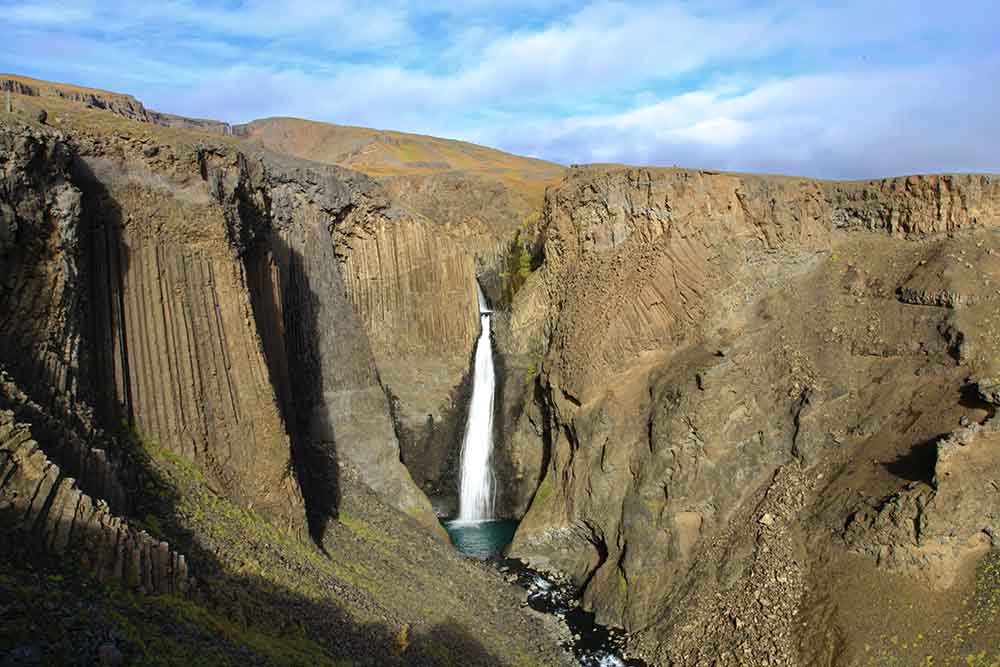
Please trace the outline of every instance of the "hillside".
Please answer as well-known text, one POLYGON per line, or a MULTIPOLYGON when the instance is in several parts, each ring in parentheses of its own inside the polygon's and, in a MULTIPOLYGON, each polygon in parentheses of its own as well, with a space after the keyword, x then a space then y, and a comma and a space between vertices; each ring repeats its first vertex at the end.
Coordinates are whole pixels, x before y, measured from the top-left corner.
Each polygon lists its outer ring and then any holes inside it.
POLYGON ((423 175, 456 171, 497 180, 514 189, 540 197, 546 186, 558 180, 564 171, 562 166, 540 160, 518 156, 470 143, 420 135, 330 124, 291 118, 267 118, 234 127, 234 133, 269 149, 320 162, 348 167, 373 175, 423 175))

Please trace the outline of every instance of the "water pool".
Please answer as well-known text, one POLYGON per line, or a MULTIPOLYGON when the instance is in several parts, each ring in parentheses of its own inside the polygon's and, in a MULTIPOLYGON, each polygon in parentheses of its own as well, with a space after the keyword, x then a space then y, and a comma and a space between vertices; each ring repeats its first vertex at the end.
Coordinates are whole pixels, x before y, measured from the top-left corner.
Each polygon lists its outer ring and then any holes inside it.
POLYGON ((483 560, 500 559, 504 550, 511 541, 519 522, 512 520, 493 520, 469 522, 454 520, 442 522, 452 542, 458 551, 465 555, 483 560))

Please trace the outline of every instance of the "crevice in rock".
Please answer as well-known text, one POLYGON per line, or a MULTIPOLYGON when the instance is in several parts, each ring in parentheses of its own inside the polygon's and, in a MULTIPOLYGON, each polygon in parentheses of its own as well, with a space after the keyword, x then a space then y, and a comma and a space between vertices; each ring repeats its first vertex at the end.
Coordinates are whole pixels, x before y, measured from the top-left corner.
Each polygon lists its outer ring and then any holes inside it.
POLYGON ((941 434, 917 443, 906 453, 889 462, 883 464, 885 470, 900 479, 912 482, 921 482, 932 485, 937 457, 937 444, 949 434, 941 434))

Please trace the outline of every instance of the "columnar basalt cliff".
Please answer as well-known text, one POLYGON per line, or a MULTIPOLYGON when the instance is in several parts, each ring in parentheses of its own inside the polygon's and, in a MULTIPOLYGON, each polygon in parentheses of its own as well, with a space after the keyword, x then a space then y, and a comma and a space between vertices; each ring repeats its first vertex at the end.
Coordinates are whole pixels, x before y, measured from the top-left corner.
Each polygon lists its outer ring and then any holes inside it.
MULTIPOLYGON (((371 336, 343 276, 354 242, 393 225, 419 230, 420 221, 400 209, 383 187, 364 174, 248 147, 240 140, 194 134, 100 105, 81 106, 74 96, 18 91, 12 115, 0 114, 0 378, 2 549, 54 574, 42 580, 5 558, 0 593, 31 597, 59 594, 68 585, 88 592, 87 626, 125 619, 164 640, 155 648, 169 664, 183 664, 192 650, 222 657, 276 664, 483 664, 566 664, 567 656, 555 642, 534 643, 549 630, 520 610, 517 595, 451 552, 429 503, 401 461, 392 404, 376 362, 380 341, 371 336), (133 592, 187 594, 190 602, 134 602, 87 586, 92 575, 133 592)), ((5 626, 13 640, 30 641, 31 627, 62 632, 64 618, 49 619, 50 604, 24 607, 12 602, 26 622, 5 626)), ((11 660, 42 650, 47 659, 64 661, 78 639, 53 640, 44 632, 35 645, 14 647, 11 660)), ((138 664, 150 658, 150 647, 132 642, 133 626, 104 640, 138 664)), ((453 251, 463 271, 473 265, 453 251)), ((441 324, 421 336, 442 335, 441 324)))
POLYGON ((461 386, 469 368, 469 357, 478 329, 474 258, 463 245, 425 221, 384 221, 380 221, 346 244, 344 266, 349 298, 361 317, 373 349, 382 380, 391 394, 403 447, 403 458, 419 483, 428 491, 442 496, 454 492, 454 481, 450 474, 462 429, 461 386))
MULTIPOLYGON (((73 179, 85 190, 83 198, 55 206, 79 206, 88 268, 82 275, 90 289, 87 311, 92 340, 96 408, 105 424, 133 424, 143 436, 201 464, 227 491, 281 523, 293 522, 298 491, 290 472, 290 433, 314 463, 307 474, 315 473, 319 449, 336 447, 337 453, 371 474, 371 484, 400 507, 436 526, 429 504, 414 487, 401 463, 386 399, 378 379, 366 336, 346 298, 328 222, 340 219, 340 233, 388 203, 363 176, 316 166, 308 169, 277 158, 266 164, 225 147, 191 148, 187 154, 129 139, 109 148, 100 138, 76 137, 73 179), (314 377, 316 383, 293 384, 288 377, 314 377)), ((24 317, 25 326, 48 325, 43 317, 24 317)), ((60 321, 76 327, 80 319, 63 312, 60 321)), ((15 341, 37 340, 40 335, 17 335, 15 341)), ((86 288, 69 294, 86 300, 86 288)), ((330 450, 328 467, 337 465, 330 450)))
POLYGON ((848 184, 675 170, 589 167, 575 169, 547 201, 543 230, 545 263, 516 298, 512 329, 522 341, 547 340, 537 402, 518 431, 548 437, 549 467, 512 545, 515 556, 571 574, 600 620, 637 632, 639 650, 656 664, 799 664, 799 645, 833 647, 801 664, 855 664, 854 647, 882 641, 854 617, 864 590, 829 581, 834 565, 854 553, 871 553, 882 567, 904 566, 922 582, 952 583, 969 558, 996 544, 996 500, 972 487, 987 488, 992 464, 936 474, 955 445, 941 434, 992 415, 1000 276, 1000 179, 989 176, 932 176, 848 184))
POLYGON ((183 594, 189 586, 186 557, 172 550, 166 542, 157 540, 111 513, 106 502, 82 493, 74 480, 47 458, 32 434, 29 425, 16 422, 13 411, 0 410, 0 518, 3 522, 1 537, 5 554, 31 557, 32 548, 60 559, 76 559, 83 568, 94 573, 99 580, 137 588, 148 593, 183 594))
MULTIPOLYGON (((468 397, 471 355, 479 324, 474 287, 478 279, 499 311, 510 308, 502 287, 513 238, 526 223, 538 217, 544 188, 561 177, 563 167, 470 144, 417 135, 338 126, 286 118, 271 118, 236 127, 236 134, 248 143, 330 164, 348 166, 374 176, 395 205, 394 215, 336 231, 346 287, 371 342, 382 381, 391 393, 404 461, 420 486, 439 501, 439 512, 455 512, 456 469, 468 397)), ((496 460, 504 491, 498 506, 503 515, 520 516, 537 483, 542 448, 537 440, 517 446, 499 446, 496 460)), ((498 351, 507 400, 498 417, 497 442, 505 442, 521 406, 525 371, 532 360, 507 348, 506 319, 501 313, 498 330, 498 351), (504 369, 509 368, 513 380, 507 384, 504 369)))

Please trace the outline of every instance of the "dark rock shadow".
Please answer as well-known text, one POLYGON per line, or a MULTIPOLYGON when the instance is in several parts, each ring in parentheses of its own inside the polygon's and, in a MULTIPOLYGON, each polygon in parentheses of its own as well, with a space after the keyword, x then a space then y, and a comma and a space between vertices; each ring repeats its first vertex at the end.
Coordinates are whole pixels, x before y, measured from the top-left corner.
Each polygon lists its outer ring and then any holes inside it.
POLYGON ((931 483, 934 476, 934 472, 937 459, 937 443, 948 434, 942 434, 913 445, 909 452, 890 462, 883 464, 886 471, 895 476, 905 481, 931 483))
MULTIPOLYGON (((116 245, 122 218, 120 208, 81 160, 66 159, 66 169, 72 173, 75 185, 78 179, 90 187, 82 187, 81 216, 76 228, 57 229, 54 221, 47 219, 20 226, 17 237, 18 249, 0 258, 0 362, 36 404, 74 429, 84 429, 87 425, 76 410, 77 405, 92 406, 96 393, 110 390, 103 369, 107 364, 95 363, 89 357, 86 341, 92 337, 95 305, 90 297, 92 281, 111 273, 102 253, 100 266, 92 270, 95 243, 116 245), (51 260, 52 235, 57 235, 62 253, 61 283, 52 284, 53 277, 38 270, 39 259, 51 260), (48 324, 55 329, 48 341, 33 340, 31 324, 25 321, 38 316, 50 318, 48 324), (99 238, 93 229, 96 219, 105 220, 110 233, 99 238), (67 316, 56 321, 54 315, 61 312, 67 316), (81 340, 79 359, 75 342, 81 340)), ((126 265, 129 258, 115 246, 115 268, 120 262, 126 265)), ((44 193, 47 183, 35 183, 44 193)))
MULTIPOLYGON (((467 365, 468 371, 464 373, 459 384, 452 388, 448 403, 453 407, 444 411, 439 420, 434 420, 430 414, 422 429, 407 429, 394 414, 393 423, 400 445, 401 459, 416 483, 427 496, 438 511, 444 510, 444 516, 457 516, 460 479, 461 455, 472 394, 475 351, 474 345, 469 353, 467 365)), ((386 390, 394 409, 398 400, 387 385, 386 390)))
MULTIPOLYGON (((493 410, 493 439, 494 445, 491 464, 494 470, 495 480, 496 513, 498 518, 519 518, 513 516, 514 494, 516 482, 514 465, 509 452, 507 427, 516 424, 518 415, 507 415, 507 407, 506 394, 508 390, 508 379, 509 373, 506 357, 497 350, 494 342, 492 349, 495 378, 495 388, 493 410)), ((524 408, 523 401, 513 407, 514 412, 519 413, 524 408)))
POLYGON ((125 312, 123 276, 127 273, 130 262, 129 248, 122 240, 123 214, 119 205, 83 159, 75 159, 73 165, 73 181, 82 192, 81 211, 81 246, 86 254, 81 272, 86 278, 87 287, 83 311, 86 321, 88 357, 82 360, 84 375, 92 383, 93 399, 99 420, 107 428, 134 427, 134 413, 129 364, 128 328, 125 323, 125 312))
POLYGON ((992 415, 996 411, 996 406, 984 399, 980 393, 978 386, 972 382, 961 386, 960 393, 959 405, 968 409, 976 409, 985 411, 992 415))
POLYGON ((277 233, 273 232, 255 243, 245 258, 253 308, 269 369, 292 446, 291 459, 304 497, 310 534, 317 545, 322 547, 327 520, 337 518, 340 501, 339 469, 334 431, 323 405, 322 386, 322 359, 318 346, 317 295, 312 287, 300 252, 277 233))
MULTIPOLYGON (((35 303, 23 317, 62 312, 57 336, 44 342, 27 339, 12 343, 0 332, 0 365, 8 371, 15 384, 0 388, 0 407, 14 411, 16 421, 30 424, 33 437, 41 443, 47 456, 87 494, 106 501, 113 512, 126 517, 137 513, 136 492, 147 480, 142 462, 143 452, 128 443, 133 424, 128 364, 115 351, 127 350, 124 327, 120 326, 123 309, 121 276, 129 264, 129 253, 121 241, 122 209, 83 160, 74 158, 68 164, 74 183, 82 192, 80 217, 75 230, 59 230, 64 255, 62 267, 64 282, 58 291, 45 284, 44 304, 35 303), (45 349, 56 346, 64 350, 57 363, 46 363, 45 349)), ((17 261, 36 262, 48 235, 57 230, 30 226, 24 230, 26 247, 13 267, 0 267, 18 272, 17 261)), ((0 308, 7 309, 11 304, 0 300, 0 308)))

